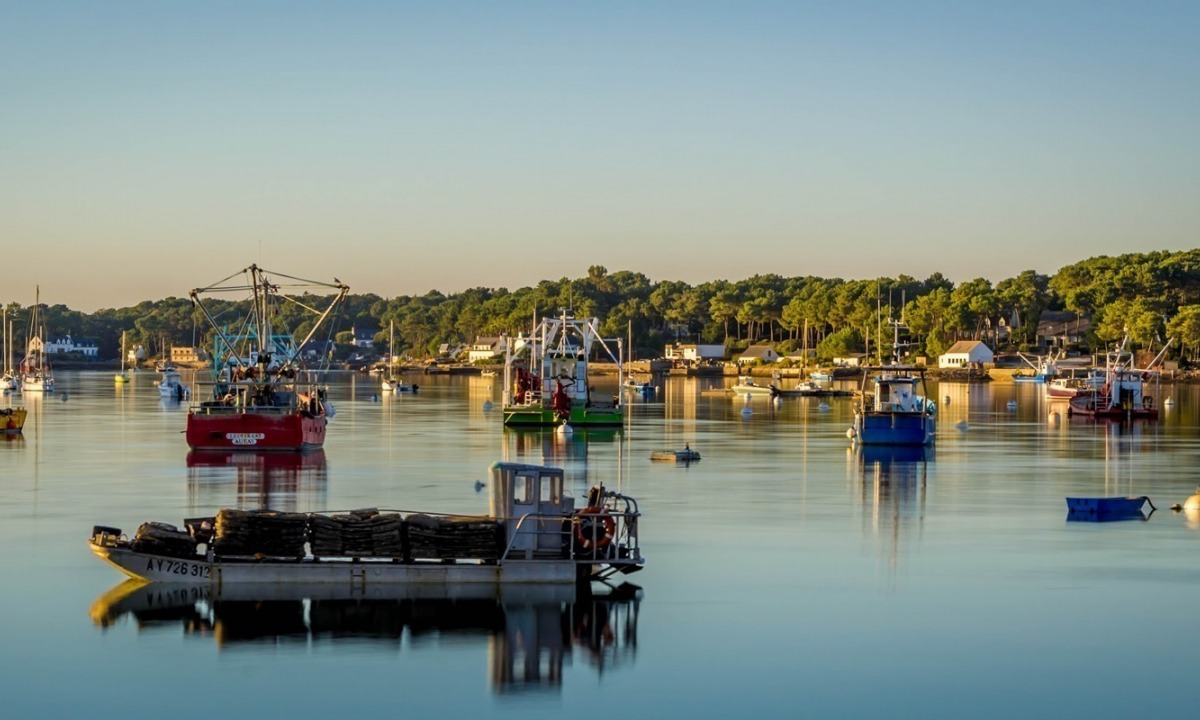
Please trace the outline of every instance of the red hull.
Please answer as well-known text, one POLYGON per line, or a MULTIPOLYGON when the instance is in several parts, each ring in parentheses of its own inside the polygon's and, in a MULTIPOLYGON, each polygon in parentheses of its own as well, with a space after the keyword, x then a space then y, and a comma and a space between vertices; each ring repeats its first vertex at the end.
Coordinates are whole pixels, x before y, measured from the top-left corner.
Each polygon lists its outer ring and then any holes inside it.
POLYGON ((196 450, 247 451, 299 451, 323 447, 327 421, 324 416, 309 416, 298 412, 280 413, 257 413, 199 414, 189 411, 186 428, 186 437, 189 447, 196 450))
POLYGON ((1123 407, 1119 405, 1110 405, 1109 399, 1105 396, 1096 397, 1085 395, 1080 395, 1070 401, 1068 409, 1068 414, 1096 418, 1117 420, 1132 419, 1157 419, 1159 415, 1158 409, 1154 407, 1123 407))

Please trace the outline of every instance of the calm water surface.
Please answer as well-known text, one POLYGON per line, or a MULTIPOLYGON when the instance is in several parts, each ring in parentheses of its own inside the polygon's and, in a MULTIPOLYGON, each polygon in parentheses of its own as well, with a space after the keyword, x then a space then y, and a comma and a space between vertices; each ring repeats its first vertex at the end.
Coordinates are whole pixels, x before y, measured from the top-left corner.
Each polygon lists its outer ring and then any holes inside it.
POLYGON ((323 452, 298 458, 189 456, 182 434, 186 408, 159 400, 150 372, 116 388, 109 373, 66 373, 56 395, 6 398, 31 410, 24 438, 0 444, 0 663, 0 692, 6 717, 95 717, 107 713, 217 713, 217 717, 343 716, 347 710, 537 717, 587 712, 632 717, 882 717, 1122 717, 1193 713, 1194 640, 1190 627, 1200 602, 1200 518, 1170 513, 1198 484, 1198 388, 1164 388, 1176 401, 1160 422, 1123 426, 1059 418, 1033 385, 942 385, 937 448, 927 453, 858 453, 848 450, 849 400, 744 401, 712 394, 722 381, 670 379, 654 400, 633 399, 625 431, 559 435, 502 430, 498 410, 484 411, 485 400, 499 401, 499 385, 486 378, 415 377, 421 394, 380 398, 375 381, 348 374, 334 377, 335 417, 323 452), (306 511, 381 506, 453 512, 486 512, 486 494, 475 489, 490 462, 502 459, 564 466, 577 497, 599 481, 639 498, 647 569, 634 577, 641 592, 593 599, 552 592, 516 592, 480 597, 328 596, 304 590, 267 597, 121 587, 121 575, 96 560, 84 544, 93 523, 132 529, 149 518, 172 522, 228 506, 306 511), (1067 523, 1064 496, 1148 495, 1160 509, 1145 522, 1067 523), (650 462, 650 452, 689 443, 704 459, 688 467, 650 462))

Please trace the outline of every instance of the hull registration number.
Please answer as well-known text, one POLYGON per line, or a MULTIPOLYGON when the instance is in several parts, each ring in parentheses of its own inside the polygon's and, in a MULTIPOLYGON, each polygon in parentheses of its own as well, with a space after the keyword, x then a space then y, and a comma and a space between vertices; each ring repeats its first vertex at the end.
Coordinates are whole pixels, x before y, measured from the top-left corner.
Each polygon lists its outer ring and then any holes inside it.
POLYGON ((198 578, 209 578, 211 569, 208 565, 185 561, 161 558, 149 558, 147 562, 146 571, 185 577, 198 578))

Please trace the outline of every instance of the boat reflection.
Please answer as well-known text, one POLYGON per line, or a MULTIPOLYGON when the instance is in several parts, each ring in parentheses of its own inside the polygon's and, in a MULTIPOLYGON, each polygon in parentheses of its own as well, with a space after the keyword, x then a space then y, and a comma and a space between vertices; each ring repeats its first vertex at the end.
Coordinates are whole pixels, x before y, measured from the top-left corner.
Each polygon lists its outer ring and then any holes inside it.
POLYGON ((573 429, 569 432, 562 432, 557 429, 535 428, 511 428, 505 427, 504 432, 505 450, 514 457, 525 458, 540 458, 545 462, 556 460, 587 460, 589 444, 613 443, 621 439, 621 431, 614 429, 573 429))
POLYGON ((502 458, 506 461, 563 467, 569 487, 584 491, 592 485, 601 484, 619 488, 624 470, 624 437, 621 430, 612 428, 574 429, 567 434, 555 428, 506 428, 503 435, 502 458), (600 460, 610 458, 614 460, 618 469, 615 481, 609 470, 611 466, 605 463, 589 463, 589 457, 594 454, 600 460))
POLYGON ((914 527, 919 530, 924 521, 928 468, 935 455, 934 446, 881 446, 859 445, 853 453, 861 476, 861 498, 864 510, 864 530, 881 541, 889 566, 896 566, 902 554, 901 546, 904 535, 914 527))
POLYGON ((147 584, 130 579, 96 599, 88 611, 94 623, 107 631, 128 621, 140 632, 180 626, 188 638, 211 639, 222 653, 270 645, 274 649, 319 650, 337 644, 416 650, 430 647, 430 641, 451 636, 458 645, 476 643, 488 649, 490 687, 499 694, 520 691, 561 691, 565 668, 580 657, 599 674, 633 662, 636 652, 640 590, 608 595, 578 595, 574 587, 524 587, 500 592, 489 586, 402 586, 359 589, 327 585, 228 585, 223 587, 147 584))
POLYGON ((186 458, 189 498, 193 507, 229 506, 228 491, 231 485, 236 489, 236 509, 265 509, 291 512, 320 509, 324 504, 328 475, 324 448, 304 453, 282 452, 271 453, 190 451, 186 458))

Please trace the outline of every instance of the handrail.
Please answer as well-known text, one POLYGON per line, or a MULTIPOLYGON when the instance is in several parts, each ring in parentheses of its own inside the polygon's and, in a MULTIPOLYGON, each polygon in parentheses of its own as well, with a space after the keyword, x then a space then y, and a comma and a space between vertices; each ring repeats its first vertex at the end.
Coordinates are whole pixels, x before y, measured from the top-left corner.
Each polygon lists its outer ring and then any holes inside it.
MULTIPOLYGON (((641 515, 636 509, 636 502, 631 498, 613 493, 612 497, 619 498, 634 506, 633 510, 618 511, 608 510, 608 514, 613 517, 617 527, 613 543, 605 548, 618 547, 624 542, 625 546, 634 549, 638 548, 636 528, 636 518, 641 515)), ((508 558, 517 537, 523 532, 530 532, 522 526, 531 518, 536 521, 545 520, 557 521, 574 520, 576 515, 551 515, 528 513, 519 517, 509 540, 500 556, 501 561, 508 558)), ((600 548, 594 548, 587 559, 594 560, 618 561, 622 558, 612 558, 610 552, 599 553, 600 548)), ((568 525, 568 529, 548 530, 534 529, 533 534, 549 534, 570 537, 572 532, 568 525)))

